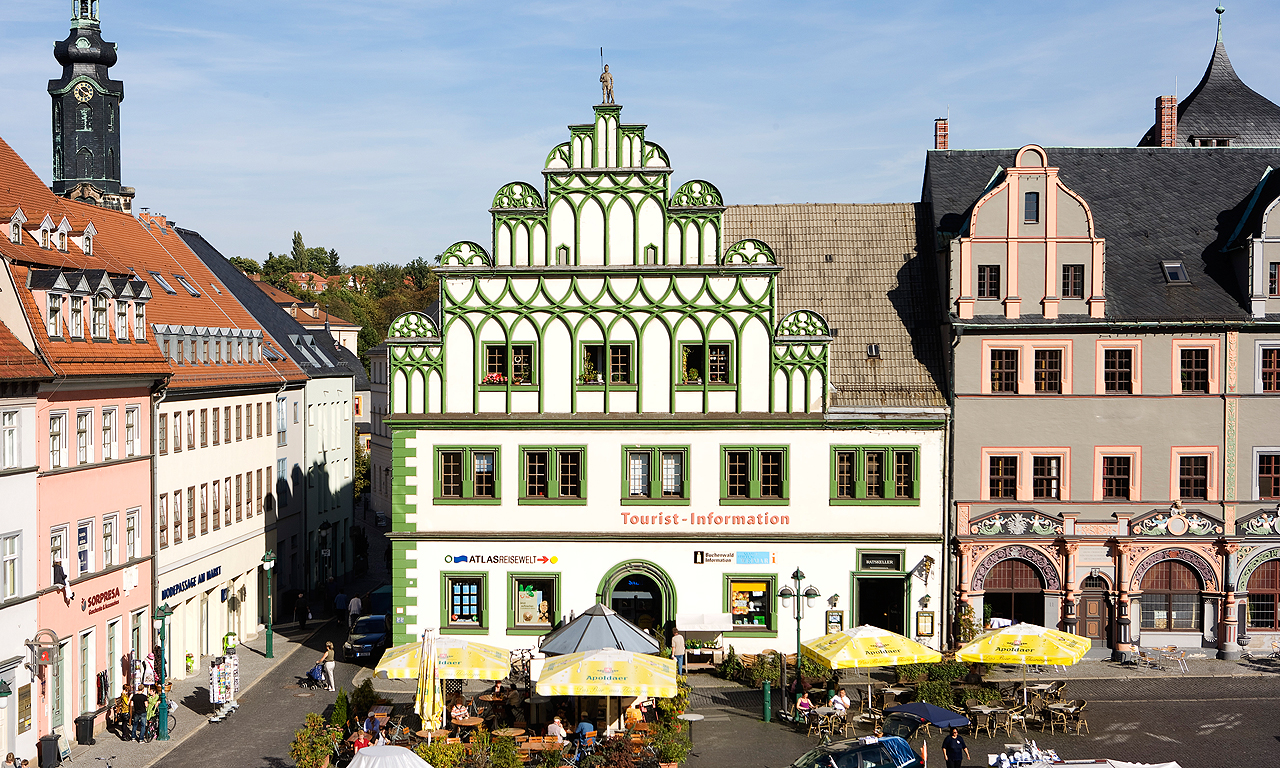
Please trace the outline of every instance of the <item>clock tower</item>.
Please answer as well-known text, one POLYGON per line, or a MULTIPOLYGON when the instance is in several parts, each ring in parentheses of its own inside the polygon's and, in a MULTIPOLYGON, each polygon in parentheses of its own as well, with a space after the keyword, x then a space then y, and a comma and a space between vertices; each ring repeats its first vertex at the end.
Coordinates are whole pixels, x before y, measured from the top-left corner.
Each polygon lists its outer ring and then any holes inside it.
POLYGON ((130 213, 134 189, 120 185, 120 105, 124 98, 123 82, 110 79, 108 69, 117 62, 116 45, 102 40, 99 21, 99 0, 73 0, 73 15, 69 37, 54 45, 54 57, 64 67, 61 78, 49 81, 48 91, 52 98, 53 158, 53 189, 54 194, 130 213))

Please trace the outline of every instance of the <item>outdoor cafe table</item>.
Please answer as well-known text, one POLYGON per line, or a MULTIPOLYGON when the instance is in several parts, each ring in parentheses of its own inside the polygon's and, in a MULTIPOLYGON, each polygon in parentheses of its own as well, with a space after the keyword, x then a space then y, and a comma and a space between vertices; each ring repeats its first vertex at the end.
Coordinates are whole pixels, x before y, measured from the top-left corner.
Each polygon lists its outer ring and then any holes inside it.
MULTIPOLYGON (((813 710, 816 714, 824 716, 829 716, 836 713, 835 707, 823 706, 822 707, 818 707, 813 710)), ((702 719, 700 716, 698 719, 702 719)))
POLYGON ((1058 702, 1060 703, 1049 704, 1046 708, 1051 710, 1063 712, 1068 714, 1072 714, 1078 710, 1078 707, 1068 702, 1058 702))
POLYGON ((891 687, 887 687, 883 689, 883 693, 891 693, 895 695, 900 695, 905 694, 910 692, 910 689, 904 688, 891 687))
POLYGON ((518 745, 518 749, 522 751, 541 751, 562 750, 569 742, 526 742, 518 745))
POLYGON ((518 728, 502 728, 492 731, 493 735, 497 736, 516 737, 526 734, 526 729, 518 728))
POLYGON ((980 705, 975 705, 969 708, 975 712, 986 714, 990 714, 1007 711, 1006 708, 1000 706, 980 705))
MULTIPOLYGON (((677 719, 680 719, 689 723, 689 728, 690 744, 693 745, 693 723, 704 719, 704 715, 696 713, 684 713, 677 716, 677 719)), ((817 710, 819 713, 824 709, 831 709, 824 707, 817 710)))
POLYGON ((369 715, 373 716, 377 721, 380 728, 385 726, 392 710, 392 706, 382 705, 369 708, 369 715))
POLYGON ((452 719, 453 724, 462 728, 474 728, 484 724, 484 719, 480 717, 461 717, 452 719))
POLYGON ((1026 690, 1032 692, 1043 692, 1048 690, 1052 687, 1052 683, 1041 683, 1039 684, 1029 685, 1025 686, 1026 690))

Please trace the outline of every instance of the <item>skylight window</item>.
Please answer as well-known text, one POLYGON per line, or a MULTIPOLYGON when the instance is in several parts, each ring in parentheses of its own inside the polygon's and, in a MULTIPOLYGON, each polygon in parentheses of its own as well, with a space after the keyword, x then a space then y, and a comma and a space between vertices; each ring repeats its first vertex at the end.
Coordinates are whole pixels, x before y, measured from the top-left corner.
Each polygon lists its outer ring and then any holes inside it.
POLYGON ((173 275, 187 292, 194 297, 200 297, 202 294, 182 275, 176 273, 173 275))
POLYGON ((1162 268, 1167 282, 1171 284, 1189 284, 1190 282, 1187 271, 1182 261, 1162 261, 1162 268))
POLYGON ((172 288, 168 281, 158 272, 154 271, 150 271, 149 274, 153 276, 156 280, 167 293, 172 295, 176 294, 176 290, 172 288))
POLYGON ((218 295, 222 295, 222 292, 216 283, 210 282, 210 286, 218 295))

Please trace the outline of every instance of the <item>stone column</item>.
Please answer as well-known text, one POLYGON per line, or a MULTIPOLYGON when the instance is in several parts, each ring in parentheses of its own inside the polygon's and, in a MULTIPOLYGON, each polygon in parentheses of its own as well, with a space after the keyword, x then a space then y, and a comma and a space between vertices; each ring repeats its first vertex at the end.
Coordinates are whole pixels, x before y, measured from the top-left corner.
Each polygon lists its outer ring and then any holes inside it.
POLYGON ((1246 632, 1245 625, 1239 623, 1236 594, 1238 573, 1237 553, 1240 547, 1239 543, 1223 540, 1219 540, 1218 549, 1223 565, 1224 601, 1222 613, 1222 629, 1220 633, 1218 658, 1226 660, 1239 660, 1241 653, 1241 647, 1238 642, 1238 637, 1246 632))
POLYGON ((1078 618, 1077 609, 1077 582, 1075 570, 1075 559, 1079 544, 1075 542, 1060 541, 1059 548, 1062 557, 1064 581, 1063 606, 1063 630, 1077 635, 1078 618))
MULTIPOLYGON (((960 623, 963 613, 968 609, 972 609, 968 589, 970 577, 972 550, 971 545, 956 543, 954 550, 958 558, 959 567, 955 587, 955 607, 952 633, 954 645, 958 647, 962 644, 961 639, 960 623)), ((980 617, 976 617, 975 621, 980 621, 980 617)))
POLYGON ((1128 661, 1132 654, 1130 631, 1131 625, 1129 587, 1129 571, 1125 562, 1130 547, 1113 539, 1110 543, 1111 553, 1115 561, 1115 577, 1118 594, 1116 604, 1116 623, 1115 640, 1112 660, 1119 662, 1128 661))

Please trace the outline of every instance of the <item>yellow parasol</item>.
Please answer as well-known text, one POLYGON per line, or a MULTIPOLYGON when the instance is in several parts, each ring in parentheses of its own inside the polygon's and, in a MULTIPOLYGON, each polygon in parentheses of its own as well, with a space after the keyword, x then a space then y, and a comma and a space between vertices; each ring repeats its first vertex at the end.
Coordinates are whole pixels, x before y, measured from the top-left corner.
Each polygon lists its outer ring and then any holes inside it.
POLYGON ((407 644, 387 649, 376 666, 374 672, 374 676, 383 679, 416 679, 420 673, 422 644, 419 640, 407 644))
MULTIPOLYGON (((877 627, 861 625, 801 643, 801 651, 804 656, 830 669, 865 668, 906 664, 941 662, 942 654, 906 637, 877 627)), ((870 674, 868 670, 868 698, 871 693, 870 674)))
POLYGON ((1024 705, 1026 702, 1026 666, 1047 664, 1062 665, 1072 665, 1079 661, 1092 646, 1091 639, 1084 637, 1027 623, 1021 623, 1006 627, 986 631, 957 651, 957 658, 962 661, 996 664, 1014 664, 1023 666, 1023 679, 1024 705))
MULTIPOLYGON (((469 679, 502 680, 510 673, 510 653, 503 649, 457 637, 434 637, 435 679, 469 679)), ((417 679, 422 665, 422 643, 415 642, 388 649, 375 669, 375 676, 385 679, 417 679)))
POLYGON ((536 689, 538 693, 546 696, 569 695, 673 698, 678 694, 674 660, 618 649, 601 649, 551 658, 546 663, 538 679, 536 689))

